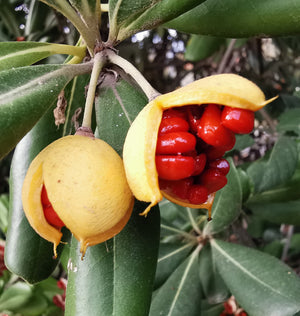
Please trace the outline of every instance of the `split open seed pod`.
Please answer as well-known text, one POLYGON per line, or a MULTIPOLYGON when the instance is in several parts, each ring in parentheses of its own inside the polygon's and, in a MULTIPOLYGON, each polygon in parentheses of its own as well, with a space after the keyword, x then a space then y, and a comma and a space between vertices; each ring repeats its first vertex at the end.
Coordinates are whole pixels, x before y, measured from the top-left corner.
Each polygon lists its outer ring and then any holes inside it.
POLYGON ((121 231, 129 219, 132 211, 134 200, 126 179, 122 160, 110 145, 99 139, 76 135, 64 137, 47 146, 32 162, 25 177, 22 194, 23 207, 28 221, 38 234, 54 244, 54 252, 56 256, 56 248, 60 242, 62 234, 59 228, 49 224, 45 217, 41 196, 43 186, 46 190, 48 198, 55 212, 59 218, 74 235, 81 245, 81 252, 83 256, 88 247, 102 242, 109 239, 121 231))
POLYGON ((164 111, 171 108, 176 108, 191 105, 197 105, 214 104, 256 111, 260 109, 270 102, 275 98, 266 101, 263 92, 252 82, 244 78, 234 74, 223 74, 207 77, 199 80, 179 89, 167 94, 161 95, 146 105, 136 118, 130 128, 125 141, 123 152, 123 159, 127 178, 130 188, 137 199, 143 201, 151 203, 141 215, 146 215, 153 205, 162 200, 163 196, 175 203, 186 207, 211 209, 214 198, 214 193, 209 194, 207 201, 201 204, 192 204, 187 201, 172 196, 167 192, 160 189, 158 175, 156 168, 155 160, 158 132, 164 111))

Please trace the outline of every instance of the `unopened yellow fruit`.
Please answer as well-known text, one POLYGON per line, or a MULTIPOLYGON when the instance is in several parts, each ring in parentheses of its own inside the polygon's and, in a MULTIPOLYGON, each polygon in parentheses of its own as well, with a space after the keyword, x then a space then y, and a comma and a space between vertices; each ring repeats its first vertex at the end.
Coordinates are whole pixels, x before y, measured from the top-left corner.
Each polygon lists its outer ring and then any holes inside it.
POLYGON ((46 221, 41 200, 41 193, 44 185, 53 208, 59 217, 80 243, 83 256, 88 247, 102 242, 112 237, 121 231, 129 219, 133 208, 134 199, 127 182, 122 160, 110 145, 99 139, 76 135, 64 137, 52 143, 41 152, 32 162, 25 177, 22 193, 23 208, 30 224, 40 236, 53 243, 55 255, 57 246, 60 242, 62 235, 59 229, 51 225, 46 221))
POLYGON ((215 104, 255 111, 260 109, 274 99, 266 101, 263 92, 252 82, 242 77, 232 74, 222 74, 208 77, 199 80, 179 89, 167 94, 161 95, 146 105, 144 109, 141 111, 129 129, 125 142, 123 152, 123 157, 126 174, 130 188, 137 199, 151 203, 141 215, 146 215, 153 205, 157 204, 164 196, 168 199, 180 205, 195 208, 202 208, 211 209, 214 198, 214 193, 210 194, 206 203, 197 205, 191 204, 187 202, 178 200, 167 193, 160 190, 159 186, 158 175, 155 163, 155 156, 158 132, 164 110, 189 105, 215 104))

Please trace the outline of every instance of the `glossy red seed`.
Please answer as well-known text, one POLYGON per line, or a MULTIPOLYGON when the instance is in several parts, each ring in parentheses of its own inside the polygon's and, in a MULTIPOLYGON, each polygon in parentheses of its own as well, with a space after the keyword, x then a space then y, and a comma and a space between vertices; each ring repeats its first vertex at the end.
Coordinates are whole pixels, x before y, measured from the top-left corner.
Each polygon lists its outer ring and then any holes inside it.
POLYGON ((217 170, 224 175, 227 175, 230 169, 230 167, 229 162, 225 159, 217 159, 209 162, 209 167, 217 170))
POLYGON ((249 110, 243 109, 233 108, 225 106, 222 112, 221 119, 222 125, 233 132, 239 134, 245 134, 249 133, 253 130, 254 124, 254 112, 249 110))
POLYGON ((175 156, 161 155, 157 155, 155 159, 156 163, 156 167, 158 174, 159 178, 167 180, 178 180, 186 178, 191 176, 195 169, 195 162, 193 158, 188 156, 180 156, 182 155, 175 156))
POLYGON ((208 160, 215 160, 223 157, 226 151, 224 148, 220 147, 216 147, 210 146, 205 152, 208 160))
POLYGON ((174 117, 179 117, 185 120, 187 119, 187 115, 184 108, 172 108, 164 111, 163 114, 162 119, 164 119, 174 117))
POLYGON ((233 132, 225 127, 221 123, 221 110, 218 105, 213 104, 209 104, 205 109, 202 116, 199 121, 197 135, 205 141, 206 143, 215 147, 223 147, 227 150, 231 149, 234 145, 235 141, 235 137, 233 132))
POLYGON ((44 207, 44 215, 46 219, 46 221, 51 225, 60 228, 64 226, 66 226, 65 225, 58 216, 56 212, 54 210, 52 206, 46 206, 48 207, 44 207))
POLYGON ((171 118, 166 118, 162 120, 159 128, 158 135, 159 135, 172 132, 188 132, 189 128, 189 125, 187 121, 179 117, 169 117, 171 118))
POLYGON ((173 182, 171 189, 173 194, 177 197, 184 200, 188 199, 188 194, 189 190, 193 184, 193 178, 191 177, 188 178, 176 181, 173 182))
POLYGON ((196 145, 196 137, 190 133, 186 132, 175 132, 171 133, 163 134, 159 136, 158 137, 157 142, 156 153, 159 154, 176 154, 188 152, 194 150, 196 145))
POLYGON ((202 185, 192 185, 188 192, 188 199, 191 204, 201 204, 206 202, 208 198, 208 191, 206 187, 202 185))
POLYGON ((61 220, 57 214, 54 210, 50 201, 49 200, 45 186, 43 185, 42 191, 41 194, 41 202, 43 207, 44 215, 46 219, 46 221, 51 225, 60 228, 66 225, 61 221, 61 220))
POLYGON ((204 185, 207 189, 209 194, 217 191, 224 187, 227 183, 227 179, 226 176, 225 176, 217 170, 215 169, 209 169, 205 171, 200 175, 200 184, 204 185))
POLYGON ((46 189, 44 185, 43 184, 41 195, 41 202, 44 207, 47 206, 51 206, 51 202, 49 201, 46 189))
POLYGON ((193 176, 198 175, 204 170, 206 163, 207 159, 205 154, 199 154, 201 155, 197 155, 194 159, 195 159, 195 169, 193 175, 193 176))
POLYGON ((203 107, 201 107, 197 105, 191 105, 193 106, 188 106, 186 107, 186 111, 188 119, 188 122, 190 126, 191 131, 195 133, 197 133, 198 129, 199 121, 202 115, 203 111, 203 107))

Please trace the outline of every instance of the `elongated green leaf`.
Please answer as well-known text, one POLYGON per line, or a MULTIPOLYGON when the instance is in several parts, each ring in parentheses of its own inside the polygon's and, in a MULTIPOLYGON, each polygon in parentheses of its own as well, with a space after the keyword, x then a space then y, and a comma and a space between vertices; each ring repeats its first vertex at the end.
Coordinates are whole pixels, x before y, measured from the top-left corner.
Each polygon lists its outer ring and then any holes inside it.
POLYGON ((215 304, 223 302, 229 297, 229 292, 223 280, 220 276, 217 270, 215 263, 212 259, 212 254, 211 249, 209 245, 206 245, 201 251, 199 258, 199 275, 203 291, 203 293, 207 300, 208 304, 215 304))
POLYGON ((233 164, 232 160, 229 160, 230 164, 230 171, 227 176, 228 182, 224 188, 217 192, 213 205, 212 212, 212 221, 208 222, 204 229, 203 234, 212 234, 217 233, 225 229, 237 218, 239 214, 241 209, 242 199, 242 189, 237 170, 233 164))
POLYGON ((192 243, 183 244, 175 243, 160 243, 159 254, 155 279, 154 288, 155 289, 162 285, 183 260, 185 260, 188 255, 193 247, 192 243))
POLYGON ((257 194, 251 195, 247 202, 248 203, 268 203, 281 202, 300 199, 300 194, 299 190, 300 184, 300 168, 298 167, 295 172, 292 178, 282 185, 276 187, 266 191, 257 194))
POLYGON ((42 238, 31 228, 25 216, 22 205, 21 196, 22 187, 24 178, 30 163, 37 154, 47 145, 52 141, 59 137, 59 130, 54 126, 52 115, 52 111, 49 111, 47 115, 43 117, 30 133, 28 133, 16 147, 11 166, 10 181, 10 210, 9 223, 6 241, 5 256, 5 263, 9 270, 18 275, 30 283, 36 283, 48 277, 53 271, 58 263, 58 260, 53 260, 53 245, 42 238), (49 127, 51 121, 53 128, 49 127))
POLYGON ((140 31, 148 29, 152 29, 176 17, 200 4, 205 0, 170 1, 154 0, 155 1, 147 0, 142 0, 138 1, 132 0, 128 1, 118 0, 109 1, 110 32, 109 39, 114 42, 121 41, 140 31))
MULTIPOLYGON (((68 134, 72 131, 70 123, 74 110, 81 106, 84 98, 84 88, 86 83, 85 76, 81 76, 76 78, 66 87, 65 96, 68 102, 65 125, 58 128, 54 123, 53 108, 50 108, 31 131, 25 136, 17 146, 14 154, 11 168, 10 181, 10 208, 9 227, 6 242, 5 261, 8 268, 13 272, 29 282, 34 283, 38 282, 48 277, 56 267, 58 260, 53 260, 53 245, 42 238, 31 228, 25 216, 22 205, 21 196, 21 192, 24 178, 28 168, 32 160, 43 148, 56 139, 60 137, 68 134)), ((63 248, 59 247, 58 255, 63 248)))
POLYGON ((38 316, 42 315, 46 312, 48 307, 48 303, 46 299, 43 295, 42 293, 35 293, 30 297, 29 301, 19 308, 15 309, 15 312, 22 315, 31 316, 38 316))
POLYGON ((73 46, 69 45, 55 44, 36 42, 2 42, 0 45, 0 71, 8 69, 15 67, 28 66, 34 63, 51 55, 56 54, 60 54, 75 55, 82 59, 86 53, 86 48, 84 47, 73 46))
POLYGON ((300 199, 295 201, 290 201, 279 203, 262 203, 264 204, 258 203, 247 203, 246 205, 255 215, 259 216, 263 219, 273 223, 280 224, 285 223, 283 224, 300 225, 300 199))
MULTIPOLYGON (((72 5, 80 14, 81 19, 83 20, 93 34, 95 34, 99 33, 99 26, 101 14, 100 11, 100 2, 96 0, 69 0, 72 5)), ((99 38, 97 35, 97 39, 99 38)))
POLYGON ((186 49, 185 55, 185 59, 189 61, 196 62, 209 57, 218 50, 219 50, 220 47, 226 43, 226 39, 224 38, 220 38, 208 36, 196 35, 192 35, 187 44, 186 49))
POLYGON ((131 124, 136 116, 142 108, 142 107, 148 103, 146 96, 140 90, 133 86, 127 81, 121 78, 117 80, 114 74, 107 74, 98 92, 98 96, 95 101, 96 105, 96 116, 98 132, 102 139, 108 143, 121 155, 125 138, 128 130, 131 124))
POLYGON ((299 135, 300 133, 300 125, 299 121, 300 113, 300 109, 298 108, 296 109, 290 109, 282 114, 279 118, 279 123, 277 126, 277 130, 280 132, 293 132, 299 135))
POLYGON ((27 302, 30 298, 32 294, 32 292, 31 287, 27 284, 23 282, 18 282, 10 287, 5 291, 3 293, 0 298, 0 310, 2 311, 6 310, 15 311, 27 302))
POLYGON ((297 165, 298 159, 298 155, 296 143, 288 137, 280 137, 276 143, 268 160, 267 161, 261 160, 255 162, 246 170, 253 183, 255 192, 262 192, 278 185, 282 184, 288 180, 292 177, 297 165))
POLYGON ((17 143, 34 125, 47 110, 56 99, 60 92, 72 78, 78 75, 88 73, 91 69, 91 64, 84 64, 80 65, 47 65, 23 67, 15 69, 0 72, 0 128, 1 132, 0 141, 0 159, 10 151, 17 143))
POLYGON ((300 7, 298 1, 288 0, 284 1, 278 0, 267 0, 263 1, 259 0, 227 0, 221 3, 217 0, 207 0, 195 8, 177 18, 171 22, 167 23, 167 27, 176 29, 182 32, 206 35, 227 37, 234 38, 258 36, 279 36, 297 34, 300 30, 299 22, 300 18, 300 7))
POLYGON ((104 243, 88 248, 85 257, 81 261, 81 256, 75 239, 72 240, 71 251, 71 258, 69 264, 69 274, 67 292, 66 309, 65 316, 82 315, 117 316, 148 315, 150 304, 158 250, 159 236, 159 214, 158 207, 155 207, 146 218, 140 216, 139 213, 146 204, 140 202, 136 202, 132 217, 123 231, 112 239, 104 243))
POLYGON ((198 273, 198 260, 199 248, 197 248, 174 272, 157 292, 152 302, 149 316, 165 315, 172 316, 179 315, 177 316, 187 315, 191 316, 200 314, 201 306, 200 307, 201 289, 198 273))
MULTIPOLYGON (((145 209, 146 204, 136 201, 132 216, 125 228, 111 240, 88 249, 83 261, 81 260, 76 240, 72 240, 69 269, 66 309, 65 315, 101 315, 106 316, 147 315, 149 311, 158 252, 160 225, 158 206, 154 207, 146 218, 137 215, 145 209)), ((117 81, 114 75, 108 74, 98 90, 98 95, 95 102, 96 107, 97 135, 115 148, 117 152, 121 155, 124 139, 131 122, 147 102, 144 94, 122 78, 117 81)))
POLYGON ((245 309, 248 314, 258 316, 272 315, 289 316, 293 316, 300 308, 299 294, 300 292, 300 281, 298 276, 287 266, 277 259, 259 251, 239 245, 227 243, 219 240, 213 240, 211 243, 214 261, 220 273, 226 284, 241 306, 245 309))

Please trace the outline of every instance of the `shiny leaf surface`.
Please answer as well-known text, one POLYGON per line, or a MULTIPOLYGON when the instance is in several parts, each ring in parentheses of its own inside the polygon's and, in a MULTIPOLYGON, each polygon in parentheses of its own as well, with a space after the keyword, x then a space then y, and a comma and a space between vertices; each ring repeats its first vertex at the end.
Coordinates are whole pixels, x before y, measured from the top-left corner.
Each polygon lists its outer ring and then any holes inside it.
POLYGON ((220 273, 226 284, 241 306, 245 309, 248 314, 258 316, 272 315, 289 316, 293 316, 300 308, 299 296, 300 290, 300 282, 299 278, 293 271, 293 270, 274 257, 253 249, 235 244, 233 244, 218 240, 213 240, 211 243, 214 261, 220 273))
POLYGON ((253 183, 255 192, 262 192, 284 183, 292 177, 295 171, 297 166, 298 158, 297 146, 295 142, 290 138, 284 137, 280 137, 276 143, 272 151, 268 160, 262 159, 255 162, 246 170, 253 183))
POLYGON ((154 0, 156 1, 144 0, 138 1, 132 0, 128 1, 118 0, 109 1, 110 36, 110 40, 114 42, 121 41, 140 31, 148 29, 152 29, 176 17, 200 4, 205 0, 172 1, 154 0))
POLYGON ((60 54, 75 55, 83 59, 86 50, 85 47, 78 47, 67 45, 55 44, 36 42, 2 42, 0 45, 0 71, 12 68, 15 68, 23 66, 28 66, 34 63, 51 55, 56 54, 60 54))
POLYGON ((288 0, 284 1, 278 0, 242 0, 238 1, 234 0, 229 0, 221 3, 217 0, 206 0, 205 2, 170 22, 165 26, 176 29, 182 32, 223 37, 234 38, 261 36, 265 37, 291 35, 299 33, 300 29, 299 23, 300 17, 300 7, 298 1, 288 0))
POLYGON ((82 65, 47 65, 23 67, 0 72, 0 128, 1 132, 0 141, 0 159, 10 151, 17 143, 37 122, 40 118, 47 110, 56 99, 60 92, 73 77, 89 72, 91 68, 91 64, 84 64, 82 65))

